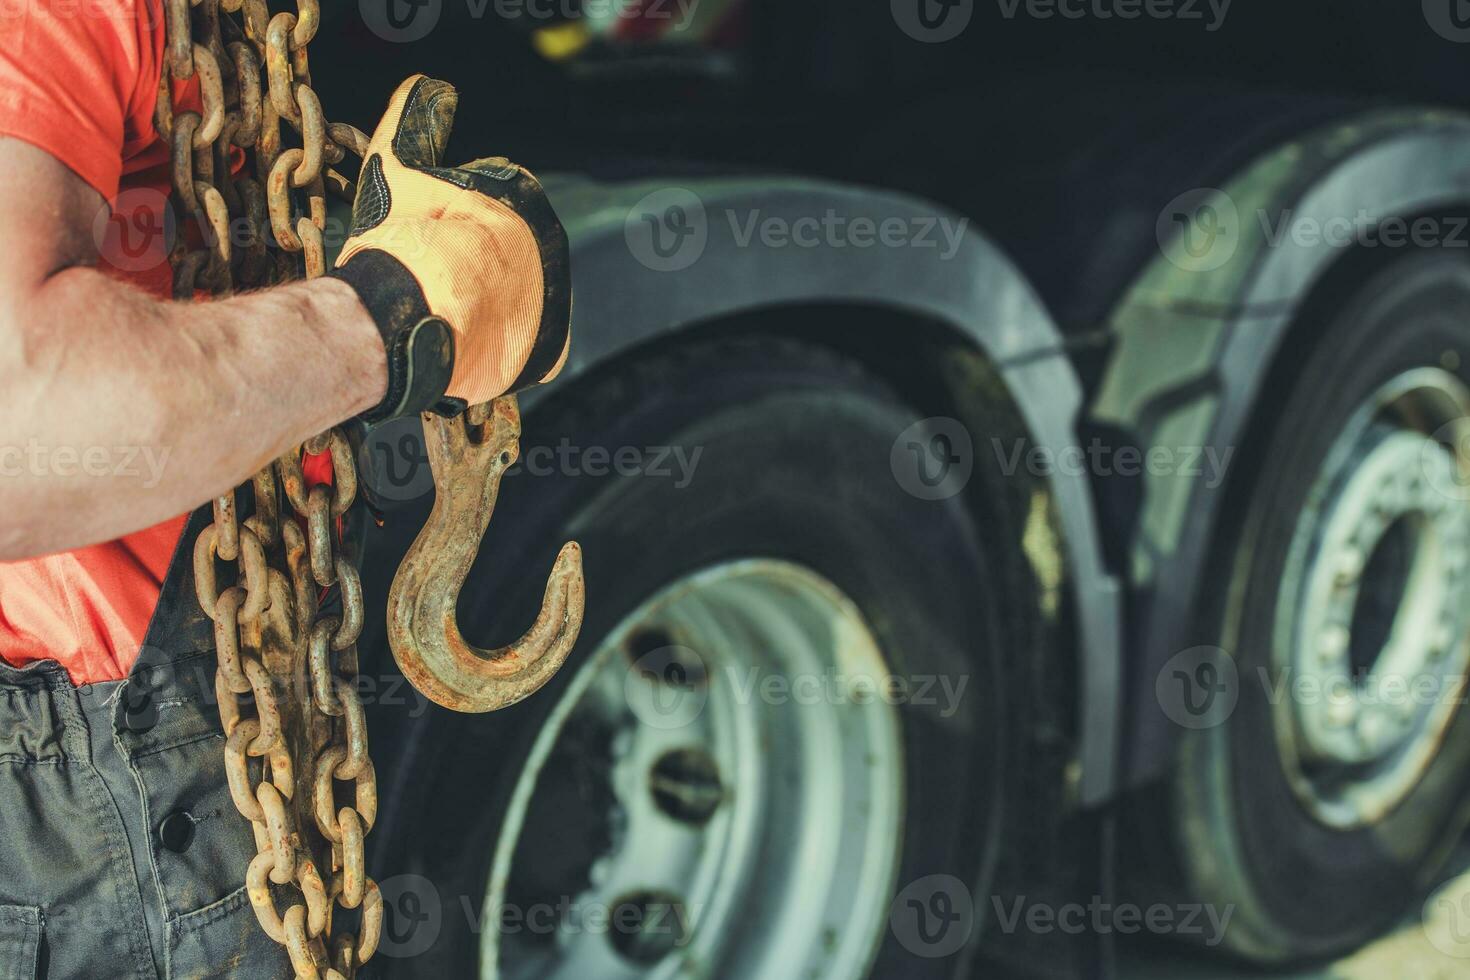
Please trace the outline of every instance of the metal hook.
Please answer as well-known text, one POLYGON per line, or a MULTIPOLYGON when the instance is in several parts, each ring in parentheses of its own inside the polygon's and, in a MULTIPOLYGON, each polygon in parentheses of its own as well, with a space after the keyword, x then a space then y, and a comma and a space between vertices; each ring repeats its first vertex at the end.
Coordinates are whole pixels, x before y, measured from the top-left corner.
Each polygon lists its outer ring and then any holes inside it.
POLYGON ((456 418, 424 414, 425 445, 436 486, 436 499, 427 522, 404 559, 394 579, 388 602, 388 630, 391 650, 403 674, 431 700, 453 710, 478 713, 499 709, 526 698, 547 682, 568 657, 582 626, 585 598, 580 546, 574 542, 564 543, 550 574, 541 610, 532 627, 515 644, 487 651, 465 641, 457 623, 457 601, 496 504, 501 478, 519 454, 520 416, 516 396, 507 394, 485 404, 473 406, 456 418))

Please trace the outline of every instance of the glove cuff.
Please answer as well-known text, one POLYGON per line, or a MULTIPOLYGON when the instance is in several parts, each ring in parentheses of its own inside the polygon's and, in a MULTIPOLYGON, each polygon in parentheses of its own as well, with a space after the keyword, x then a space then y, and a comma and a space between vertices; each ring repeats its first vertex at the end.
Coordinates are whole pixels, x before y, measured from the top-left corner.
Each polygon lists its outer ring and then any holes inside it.
POLYGON ((462 400, 444 396, 453 370, 455 350, 453 333, 447 323, 431 314, 417 279, 398 259, 378 249, 363 249, 329 274, 350 284, 380 330, 387 357, 387 391, 383 400, 360 417, 370 424, 432 410, 450 416, 466 408, 462 400))

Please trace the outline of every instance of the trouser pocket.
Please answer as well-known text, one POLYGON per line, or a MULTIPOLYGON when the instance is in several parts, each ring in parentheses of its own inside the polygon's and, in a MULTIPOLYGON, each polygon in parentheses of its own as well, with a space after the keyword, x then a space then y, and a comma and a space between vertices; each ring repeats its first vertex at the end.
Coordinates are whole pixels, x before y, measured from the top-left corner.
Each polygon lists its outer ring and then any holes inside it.
POLYGON ((233 980, 238 977, 278 977, 295 975, 285 949, 270 939, 261 928, 244 887, 212 905, 175 919, 169 923, 169 980, 233 980))
POLYGON ((40 976, 40 960, 42 940, 42 914, 40 909, 35 907, 0 905, 0 980, 37 980, 40 976))

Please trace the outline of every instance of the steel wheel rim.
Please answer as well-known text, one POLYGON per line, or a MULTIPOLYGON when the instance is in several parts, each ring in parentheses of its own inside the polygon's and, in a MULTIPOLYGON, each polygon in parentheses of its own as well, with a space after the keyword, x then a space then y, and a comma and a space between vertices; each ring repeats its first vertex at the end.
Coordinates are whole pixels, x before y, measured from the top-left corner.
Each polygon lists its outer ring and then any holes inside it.
POLYGON ((726 563, 680 580, 652 597, 623 621, 577 671, 537 737, 514 789, 492 865, 481 944, 482 976, 508 978, 584 978, 798 975, 836 980, 867 974, 884 932, 902 836, 902 752, 898 710, 881 692, 890 671, 858 608, 828 581, 808 569, 772 559, 726 563), (568 810, 557 802, 606 803, 606 824, 556 839, 594 841, 589 854, 572 856, 560 881, 526 884, 527 857, 547 848, 540 829, 568 810), (595 748, 564 756, 586 760, 572 781, 557 775, 563 755, 580 738, 595 748), (530 913, 554 893, 564 904, 533 930, 530 913))
POLYGON ((1343 831, 1379 822, 1409 796, 1432 763, 1457 707, 1470 656, 1470 391, 1455 376, 1436 368, 1421 368, 1399 375, 1366 398, 1334 443, 1316 477, 1294 532, 1279 589, 1273 637, 1275 677, 1268 679, 1279 758, 1295 795, 1315 820, 1343 831))

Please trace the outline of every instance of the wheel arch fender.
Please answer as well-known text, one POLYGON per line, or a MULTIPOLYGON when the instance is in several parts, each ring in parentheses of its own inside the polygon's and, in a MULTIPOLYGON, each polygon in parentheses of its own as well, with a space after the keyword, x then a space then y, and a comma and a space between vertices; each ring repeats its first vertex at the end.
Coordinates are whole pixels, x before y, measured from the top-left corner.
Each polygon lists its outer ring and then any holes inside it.
MULTIPOLYGON (((1061 449, 1074 444, 1084 394, 1055 325, 1021 272, 992 241, 961 217, 922 199, 876 190, 787 177, 687 178, 608 184, 577 177, 548 177, 545 186, 571 238, 575 305, 572 352, 557 385, 566 385, 643 345, 692 333, 709 324, 770 310, 834 304, 877 308, 940 325, 977 349, 1002 377, 1037 446, 1061 449), (899 246, 880 241, 884 222, 896 221, 912 236, 899 246), (829 215, 845 223, 840 234, 830 231, 829 215), (858 219, 869 219, 872 233, 859 233, 858 219), (656 251, 651 248, 654 233, 666 236, 656 251)), ((1080 772, 1075 790, 1083 805, 1104 801, 1114 789, 1120 720, 1120 588, 1105 566, 1090 487, 1083 475, 1052 472, 1049 479, 1064 540, 1078 644, 1080 772)), ((539 395, 533 389, 524 399, 530 407, 539 395)))
MULTIPOLYGON (((1162 231, 1171 214, 1161 215, 1160 254, 1142 271, 1107 320, 1116 345, 1088 414, 1092 419, 1130 431, 1139 445, 1200 449, 1222 466, 1211 474, 1148 473, 1125 559, 1131 597, 1125 646, 1138 652, 1129 691, 1122 780, 1140 786, 1167 768, 1179 728, 1168 720, 1155 694, 1155 683, 1170 657, 1199 643, 1191 628, 1208 571, 1208 557, 1231 491, 1229 464, 1246 437, 1289 336, 1316 328, 1308 313, 1345 271, 1389 262, 1413 234, 1411 221, 1427 215, 1470 214, 1470 119, 1451 112, 1391 108, 1351 116, 1269 149, 1218 188, 1200 189, 1192 203, 1214 207, 1216 219, 1234 222, 1238 231, 1219 253, 1186 250, 1181 236, 1196 230, 1184 221, 1172 239, 1162 231)), ((1435 224, 1445 246, 1470 249, 1470 224, 1454 219, 1435 224)))

